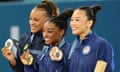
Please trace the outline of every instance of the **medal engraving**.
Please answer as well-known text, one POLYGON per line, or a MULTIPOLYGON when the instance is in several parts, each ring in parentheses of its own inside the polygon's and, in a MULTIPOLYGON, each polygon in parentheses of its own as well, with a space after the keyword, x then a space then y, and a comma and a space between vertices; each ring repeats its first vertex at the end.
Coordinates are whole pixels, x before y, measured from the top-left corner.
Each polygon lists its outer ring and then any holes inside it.
POLYGON ((56 52, 56 57, 59 57, 60 55, 60 53, 58 52, 56 52))
POLYGON ((26 60, 27 60, 27 64, 30 65, 32 64, 33 60, 33 56, 30 54, 29 54, 26 60))
POLYGON ((10 39, 9 39, 5 42, 5 46, 8 47, 9 50, 11 50, 13 46, 13 41, 10 39))

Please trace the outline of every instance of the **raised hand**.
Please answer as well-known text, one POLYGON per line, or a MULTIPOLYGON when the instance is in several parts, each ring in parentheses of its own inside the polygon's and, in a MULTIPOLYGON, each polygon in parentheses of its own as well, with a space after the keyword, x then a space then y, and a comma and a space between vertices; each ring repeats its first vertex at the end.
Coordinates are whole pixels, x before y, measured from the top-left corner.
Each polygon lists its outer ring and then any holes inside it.
POLYGON ((16 61, 13 53, 8 47, 4 47, 0 50, 2 51, 2 55, 11 63, 9 64, 16 65, 16 61))
POLYGON ((33 58, 32 54, 31 54, 27 51, 26 51, 20 56, 21 62, 25 65, 31 65, 33 62, 33 58))

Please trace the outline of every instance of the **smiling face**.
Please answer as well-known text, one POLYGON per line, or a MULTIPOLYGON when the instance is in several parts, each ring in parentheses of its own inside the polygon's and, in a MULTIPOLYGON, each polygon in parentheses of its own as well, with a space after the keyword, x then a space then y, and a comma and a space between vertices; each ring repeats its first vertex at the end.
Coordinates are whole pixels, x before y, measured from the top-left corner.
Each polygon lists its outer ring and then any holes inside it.
POLYGON ((54 23, 48 21, 48 22, 45 23, 43 27, 43 36, 46 44, 51 44, 53 46, 57 45, 57 43, 58 45, 61 40, 63 35, 63 30, 60 30, 57 26, 56 27, 54 23))
POLYGON ((30 14, 30 18, 29 21, 31 32, 35 33, 41 31, 44 24, 48 18, 46 14, 46 11, 44 9, 40 8, 33 8, 30 14))
POLYGON ((81 35, 88 32, 89 31, 92 24, 91 20, 88 20, 88 16, 87 18, 86 13, 84 10, 80 10, 78 9, 76 10, 75 10, 71 18, 70 24, 71 30, 72 28, 72 33, 76 35, 81 35))

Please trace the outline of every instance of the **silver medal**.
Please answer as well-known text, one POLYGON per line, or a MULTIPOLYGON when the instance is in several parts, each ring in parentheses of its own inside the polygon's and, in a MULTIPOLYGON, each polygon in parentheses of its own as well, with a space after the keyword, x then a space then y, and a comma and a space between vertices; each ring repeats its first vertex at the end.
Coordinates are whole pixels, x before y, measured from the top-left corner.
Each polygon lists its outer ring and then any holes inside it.
POLYGON ((11 50, 14 44, 13 43, 12 39, 8 39, 5 43, 5 46, 8 47, 9 50, 11 50))

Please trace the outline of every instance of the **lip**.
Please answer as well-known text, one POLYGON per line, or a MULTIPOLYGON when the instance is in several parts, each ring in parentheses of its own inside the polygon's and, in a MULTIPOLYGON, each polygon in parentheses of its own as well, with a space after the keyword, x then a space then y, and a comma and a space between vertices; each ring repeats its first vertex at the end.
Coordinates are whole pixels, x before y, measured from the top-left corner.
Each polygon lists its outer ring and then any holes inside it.
POLYGON ((36 26, 31 26, 31 29, 36 29, 36 26))
POLYGON ((43 39, 47 42, 51 40, 47 38, 43 39))
POLYGON ((77 30, 77 27, 72 27, 73 32, 74 31, 77 30))
POLYGON ((45 41, 45 43, 49 44, 50 43, 50 39, 44 39, 45 41))

